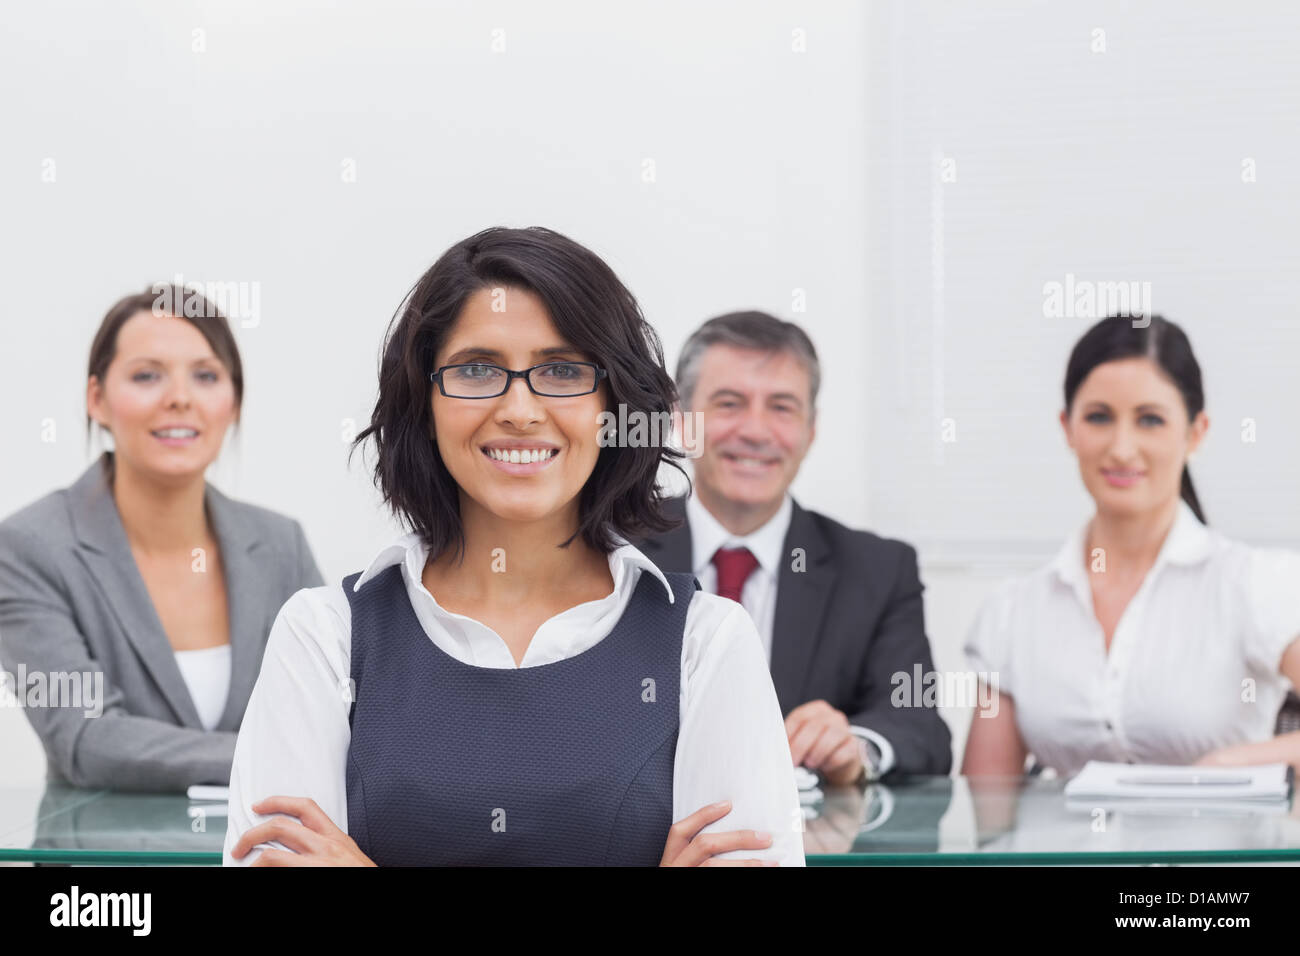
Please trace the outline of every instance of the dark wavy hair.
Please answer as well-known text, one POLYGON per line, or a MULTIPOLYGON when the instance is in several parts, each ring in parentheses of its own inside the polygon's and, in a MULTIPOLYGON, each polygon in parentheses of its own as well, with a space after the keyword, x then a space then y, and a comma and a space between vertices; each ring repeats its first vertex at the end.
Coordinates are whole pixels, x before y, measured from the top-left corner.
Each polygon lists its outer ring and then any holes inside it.
MULTIPOLYGON (((1065 409, 1068 414, 1077 390, 1094 368, 1103 363, 1133 357, 1143 357, 1151 360, 1180 392, 1190 421, 1204 409, 1204 396, 1200 369, 1187 336, 1178 325, 1158 315, 1148 316, 1137 323, 1137 316, 1116 315, 1101 320, 1089 329, 1074 346, 1068 362, 1064 384, 1065 409)), ((1193 485, 1188 467, 1184 465, 1181 480, 1181 496, 1202 524, 1207 523, 1193 485)))
MULTIPOLYGON (((608 371, 608 410, 624 405, 629 413, 671 414, 677 402, 677 391, 665 367, 660 340, 643 315, 636 300, 605 262, 580 244, 550 229, 493 227, 457 242, 419 279, 393 317, 385 337, 379 367, 379 393, 368 425, 352 442, 348 459, 366 440, 373 440, 377 455, 373 478, 391 512, 419 535, 434 556, 451 547, 463 557, 464 532, 459 509, 459 490, 432 437, 430 376, 436 356, 470 296, 479 290, 504 287, 530 291, 541 299, 561 337, 608 371)), ((684 474, 679 462, 685 453, 667 446, 601 447, 594 470, 580 493, 579 531, 560 545, 565 548, 578 533, 593 548, 606 554, 615 547, 615 534, 630 539, 669 530, 681 523, 662 512, 664 496, 656 481, 659 465, 665 462, 684 474)))

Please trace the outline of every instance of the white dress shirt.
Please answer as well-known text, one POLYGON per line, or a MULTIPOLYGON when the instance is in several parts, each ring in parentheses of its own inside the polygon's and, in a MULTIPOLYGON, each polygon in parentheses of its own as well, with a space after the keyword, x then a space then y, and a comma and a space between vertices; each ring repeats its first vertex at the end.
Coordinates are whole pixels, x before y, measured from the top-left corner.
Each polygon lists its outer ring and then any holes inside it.
POLYGON ((210 731, 215 728, 224 712, 229 693, 232 666, 231 645, 228 643, 214 647, 179 651, 174 651, 176 662, 194 703, 204 729, 210 731))
MULTIPOLYGON (((717 594, 717 572, 712 559, 719 548, 747 548, 759 563, 744 583, 741 593, 741 603, 756 625, 770 667, 777 588, 784 547, 793 509, 792 497, 786 494, 777 512, 764 525, 747 535, 738 536, 731 533, 692 495, 687 498, 686 509, 692 544, 692 568, 703 589, 713 594, 717 594)), ((887 739, 871 729, 857 726, 850 728, 863 744, 863 763, 874 763, 877 776, 889 772, 895 761, 893 748, 887 739), (875 746, 878 755, 869 754, 865 746, 868 742, 875 746)))
MULTIPOLYGON (((674 765, 673 822, 725 798, 734 808, 705 831, 761 830, 773 835, 769 849, 725 852, 721 857, 774 859, 784 866, 804 864, 801 810, 779 705, 752 620, 734 603, 701 591, 694 593, 686 618, 681 657, 680 720, 674 765)), ((297 591, 281 609, 270 633, 259 678, 249 702, 234 751, 224 864, 248 865, 261 854, 256 849, 237 862, 229 853, 243 831, 272 817, 252 813, 251 804, 271 795, 310 796, 341 829, 347 832, 346 771, 349 742, 351 615, 348 601, 340 583, 297 591)), ((492 668, 516 667, 508 646, 496 632, 473 618, 444 610, 421 582, 428 552, 416 534, 408 534, 381 551, 355 584, 358 589, 384 568, 399 563, 413 611, 430 640, 442 651, 469 665, 492 668)), ((570 608, 545 621, 536 631, 519 666, 532 667, 567 659, 588 650, 608 635, 621 616, 642 573, 652 573, 673 599, 666 577, 639 549, 623 540, 608 557, 614 588, 608 596, 570 608)))
POLYGON ((1201 524, 1186 505, 1182 504, 1155 562, 1115 627, 1109 651, 1095 614, 1085 557, 1086 525, 1073 534, 1050 564, 999 588, 982 609, 969 634, 966 649, 971 670, 997 675, 988 682, 1014 698, 1018 728, 1025 744, 1039 762, 1071 775, 1091 759, 1117 762, 1191 764, 1212 749, 1271 738, 1289 682, 1280 672, 1281 655, 1300 634, 1300 555, 1288 551, 1252 548, 1230 540, 1201 524))

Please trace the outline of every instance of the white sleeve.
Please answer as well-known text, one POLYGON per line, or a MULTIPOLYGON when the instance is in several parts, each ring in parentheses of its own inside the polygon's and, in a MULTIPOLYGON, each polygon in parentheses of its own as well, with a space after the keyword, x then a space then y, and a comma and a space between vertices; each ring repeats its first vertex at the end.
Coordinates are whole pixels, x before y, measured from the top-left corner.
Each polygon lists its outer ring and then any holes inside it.
MULTIPOLYGON (((346 763, 350 739, 350 608, 340 584, 297 591, 280 610, 270 632, 258 680, 251 695, 236 743, 230 779, 229 817, 223 856, 223 865, 249 865, 260 855, 260 849, 254 849, 238 861, 229 854, 243 832, 276 816, 254 814, 251 805, 273 795, 311 797, 339 828, 347 832, 346 763)), ((286 850, 276 841, 268 845, 286 850)))
POLYGON ((981 682, 1014 697, 1011 644, 1011 619, 1015 603, 1014 582, 1010 582, 999 587, 985 600, 968 632, 964 647, 968 667, 981 682))
MULTIPOLYGON (((892 745, 887 738, 877 732, 865 727, 851 725, 850 730, 859 740, 868 741, 875 747, 879 754, 879 764, 875 772, 880 776, 890 773, 896 761, 896 756, 892 745)), ((870 759, 864 754, 864 762, 870 759)))
POLYGON ((730 799, 733 810, 704 830, 712 833, 748 829, 770 832, 773 843, 765 850, 728 851, 719 857, 777 860, 783 866, 804 866, 803 820, 784 723, 759 633, 741 604, 698 590, 688 610, 683 646, 681 718, 674 767, 673 819, 674 823, 712 803, 730 799))
POLYGON ((1248 606, 1243 617, 1247 624, 1245 632, 1245 652, 1248 661, 1259 670, 1272 674, 1278 673, 1284 652, 1300 635, 1300 553, 1281 549, 1252 549, 1246 569, 1246 598, 1248 606))

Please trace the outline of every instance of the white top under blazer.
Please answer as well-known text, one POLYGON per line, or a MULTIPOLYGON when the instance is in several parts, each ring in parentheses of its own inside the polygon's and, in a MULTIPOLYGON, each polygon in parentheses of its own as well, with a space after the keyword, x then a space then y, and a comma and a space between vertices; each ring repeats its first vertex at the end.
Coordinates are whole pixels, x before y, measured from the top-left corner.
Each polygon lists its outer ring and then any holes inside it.
POLYGON ((228 699, 232 670, 232 646, 228 643, 213 647, 173 652, 176 662, 192 698, 204 729, 210 731, 216 728, 224 712, 228 699))
POLYGON ((1287 550, 1254 548, 1229 540, 1199 522, 1186 503, 1182 504, 1156 560, 1116 625, 1109 651, 1094 611, 1084 552, 1087 524, 1071 536, 1051 563, 1000 587, 983 607, 969 633, 966 649, 969 666, 1014 699, 1020 736, 1039 763, 1071 775, 1092 759, 1116 762, 1189 764, 1218 747, 1270 739, 1290 681, 1280 673, 1281 657, 1300 634, 1300 555, 1287 550))

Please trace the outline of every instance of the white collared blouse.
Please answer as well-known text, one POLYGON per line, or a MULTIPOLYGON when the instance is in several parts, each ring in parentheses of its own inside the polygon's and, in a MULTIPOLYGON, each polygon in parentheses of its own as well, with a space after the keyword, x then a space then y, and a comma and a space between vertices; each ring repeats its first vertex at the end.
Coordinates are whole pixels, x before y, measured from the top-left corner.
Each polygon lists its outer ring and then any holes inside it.
POLYGON ((1089 760, 1188 765, 1215 748, 1272 738, 1278 712, 1290 684, 1279 668, 1284 651, 1300 636, 1300 555, 1286 550, 1253 548, 1230 540, 1201 524, 1186 504, 1182 504, 1155 562, 1116 625, 1109 651, 1094 611, 1084 552, 1086 524, 1071 536, 1051 563, 998 589, 982 607, 965 644, 969 667, 1014 700, 1020 736, 1038 762, 1073 775, 1089 760))
MULTIPOLYGON (((731 851, 722 857, 769 859, 784 865, 803 865, 802 814, 780 709, 754 623, 737 603, 697 590, 688 609, 682 645, 679 730, 673 775, 673 818, 674 822, 716 801, 730 799, 734 808, 706 831, 753 829, 772 833, 772 845, 765 851, 731 851)), ((250 805, 272 795, 310 796, 341 829, 347 832, 346 767, 349 744, 351 609, 341 583, 298 591, 285 603, 273 625, 257 685, 252 693, 235 748, 224 859, 225 865, 248 865, 261 853, 256 849, 237 862, 229 853, 244 831, 272 817, 253 813, 250 805)), ((356 582, 357 589, 386 568, 399 563, 413 611, 430 640, 442 651, 469 665, 491 668, 515 668, 509 647, 491 628, 470 617, 445 610, 421 582, 428 551, 416 534, 408 534, 380 552, 356 582)), ((570 608, 545 621, 535 633, 520 666, 531 667, 566 659, 589 649, 607 636, 620 618, 642 574, 653 574, 674 598, 664 574, 637 548, 622 540, 608 557, 614 588, 608 596, 570 608)))

